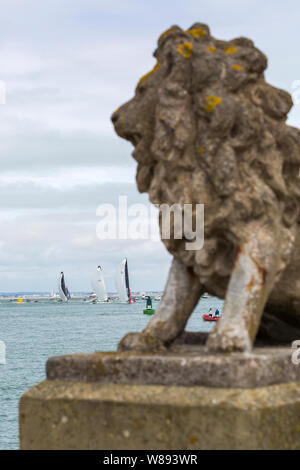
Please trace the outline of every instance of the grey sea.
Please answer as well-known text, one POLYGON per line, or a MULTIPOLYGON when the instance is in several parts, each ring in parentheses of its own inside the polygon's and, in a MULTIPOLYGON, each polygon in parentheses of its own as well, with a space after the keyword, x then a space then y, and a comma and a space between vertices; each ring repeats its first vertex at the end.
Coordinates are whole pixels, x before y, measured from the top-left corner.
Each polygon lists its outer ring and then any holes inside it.
MULTIPOLYGON (((18 424, 18 404, 20 396, 28 389, 45 378, 45 363, 50 356, 83 352, 93 352, 97 350, 115 350, 120 339, 124 334, 130 331, 139 331, 143 329, 149 320, 148 316, 142 314, 145 302, 137 302, 131 305, 118 303, 100 304, 91 304, 78 300, 71 300, 68 304, 42 300, 37 303, 23 303, 19 305, 7 300, 0 300, 0 339, 6 343, 6 364, 0 366, 0 449, 19 449, 18 424)), ((202 321, 202 314, 207 313, 209 308, 222 310, 223 302, 216 298, 210 297, 200 301, 188 323, 187 330, 192 331, 209 331, 214 324, 202 321)), ((154 302, 152 307, 156 308, 158 304, 154 302)))

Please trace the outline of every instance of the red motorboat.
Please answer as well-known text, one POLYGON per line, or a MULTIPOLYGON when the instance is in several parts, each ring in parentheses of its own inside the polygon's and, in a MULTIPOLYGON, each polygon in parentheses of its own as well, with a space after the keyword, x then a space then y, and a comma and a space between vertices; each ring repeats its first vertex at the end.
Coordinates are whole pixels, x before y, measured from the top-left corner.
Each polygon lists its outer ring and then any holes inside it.
POLYGON ((210 316, 207 314, 203 314, 205 315, 202 315, 203 320, 206 321, 218 321, 220 318, 220 316, 210 316))

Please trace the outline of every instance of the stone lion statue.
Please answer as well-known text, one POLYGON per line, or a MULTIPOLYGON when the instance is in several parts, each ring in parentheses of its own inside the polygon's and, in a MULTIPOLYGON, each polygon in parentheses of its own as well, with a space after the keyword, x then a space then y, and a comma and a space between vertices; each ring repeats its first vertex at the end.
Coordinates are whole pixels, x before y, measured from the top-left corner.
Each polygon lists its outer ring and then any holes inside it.
POLYGON ((299 177, 300 155, 300 131, 284 123, 293 101, 288 93, 272 86, 265 81, 264 72, 267 66, 267 58, 249 39, 241 37, 228 41, 218 40, 211 36, 208 25, 196 23, 186 31, 175 25, 158 37, 158 46, 154 54, 157 60, 154 69, 139 80, 134 98, 119 108, 111 117, 118 135, 130 141, 134 147, 133 156, 137 162, 137 184, 140 192, 148 192, 151 202, 158 204, 205 204, 204 247, 200 250, 186 251, 184 239, 163 240, 167 249, 174 256, 163 298, 156 313, 141 334, 130 333, 120 342, 120 350, 135 348, 143 350, 167 347, 182 334, 189 317, 204 291, 225 300, 223 315, 208 337, 206 345, 210 351, 250 351, 259 330, 262 337, 277 336, 278 342, 300 336, 300 239, 299 222, 300 182, 299 177))

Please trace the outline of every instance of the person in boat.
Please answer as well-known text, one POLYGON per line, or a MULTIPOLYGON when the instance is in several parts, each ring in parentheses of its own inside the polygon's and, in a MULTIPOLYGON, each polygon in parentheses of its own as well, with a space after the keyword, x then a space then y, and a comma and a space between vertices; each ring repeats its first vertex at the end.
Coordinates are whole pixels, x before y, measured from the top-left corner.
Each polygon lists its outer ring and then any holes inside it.
POLYGON ((146 308, 148 309, 152 309, 152 301, 150 296, 147 296, 146 303, 146 308))
POLYGON ((216 308, 215 315, 215 316, 219 316, 220 314, 219 310, 217 309, 216 308))
POLYGON ((209 310, 208 316, 209 315, 211 318, 213 316, 213 312, 211 307, 209 310))

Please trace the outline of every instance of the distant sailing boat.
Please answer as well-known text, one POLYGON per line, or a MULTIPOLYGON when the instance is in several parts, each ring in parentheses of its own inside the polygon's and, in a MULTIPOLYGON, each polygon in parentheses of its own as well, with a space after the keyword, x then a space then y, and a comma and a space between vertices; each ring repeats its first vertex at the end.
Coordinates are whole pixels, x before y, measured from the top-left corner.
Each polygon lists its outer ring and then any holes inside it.
POLYGON ((49 295, 49 300, 56 300, 57 298, 56 294, 55 293, 53 289, 49 295))
POLYGON ((118 267, 116 274, 115 281, 117 291, 121 302, 126 302, 131 303, 131 293, 129 285, 128 264, 127 260, 125 257, 118 267))
POLYGON ((59 279, 58 284, 59 293, 61 300, 67 302, 71 297, 67 287, 66 288, 64 277, 64 273, 62 272, 61 271, 59 279))
POLYGON ((101 266, 99 265, 91 281, 92 287, 97 297, 98 301, 103 302, 107 302, 108 298, 107 296, 106 289, 101 266))

